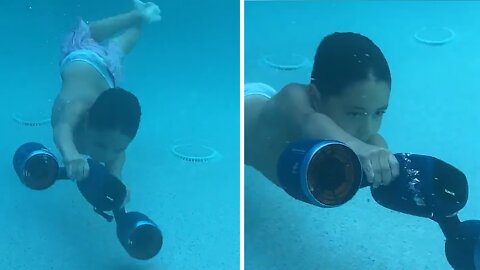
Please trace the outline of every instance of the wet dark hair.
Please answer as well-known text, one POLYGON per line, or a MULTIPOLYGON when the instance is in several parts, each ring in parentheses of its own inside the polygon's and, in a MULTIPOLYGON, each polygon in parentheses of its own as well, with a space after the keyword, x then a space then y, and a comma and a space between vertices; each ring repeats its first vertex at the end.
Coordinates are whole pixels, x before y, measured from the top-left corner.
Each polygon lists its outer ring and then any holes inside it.
POLYGON ((88 124, 90 128, 103 131, 108 130, 117 130, 133 139, 135 137, 139 127, 141 112, 141 108, 137 97, 131 93, 121 88, 111 88, 101 93, 89 110, 88 119, 88 124))
POLYGON ((321 94, 327 97, 340 95, 345 88, 351 84, 367 79, 371 75, 378 81, 382 81, 387 83, 391 88, 391 76, 388 64, 381 50, 368 38, 360 34, 351 32, 341 33, 336 32, 325 37, 318 46, 315 56, 314 64, 311 76, 311 83, 314 84, 321 94))

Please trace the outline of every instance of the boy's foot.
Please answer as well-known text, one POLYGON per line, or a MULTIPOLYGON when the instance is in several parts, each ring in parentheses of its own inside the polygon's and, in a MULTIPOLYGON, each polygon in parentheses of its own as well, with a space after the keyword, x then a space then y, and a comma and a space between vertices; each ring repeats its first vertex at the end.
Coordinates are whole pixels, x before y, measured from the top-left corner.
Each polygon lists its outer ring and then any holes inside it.
POLYGON ((139 11, 142 15, 143 19, 149 23, 155 22, 161 20, 160 12, 160 8, 155 4, 152 2, 147 2, 145 3, 139 0, 133 0, 133 2, 135 9, 139 11))

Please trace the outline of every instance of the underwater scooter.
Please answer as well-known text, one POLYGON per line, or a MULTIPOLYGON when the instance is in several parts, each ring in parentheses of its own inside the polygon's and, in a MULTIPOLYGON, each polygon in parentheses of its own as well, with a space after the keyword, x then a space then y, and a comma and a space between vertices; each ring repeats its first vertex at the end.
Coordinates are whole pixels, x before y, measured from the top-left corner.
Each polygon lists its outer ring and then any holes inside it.
MULTIPOLYGON (((377 203, 389 209, 411 215, 428 218, 438 223, 446 239, 445 244, 445 254, 449 263, 454 269, 463 270, 480 270, 480 220, 474 220, 460 221, 457 214, 466 204, 468 197, 468 183, 465 175, 459 170, 446 162, 430 156, 411 154, 399 153, 394 155, 400 164, 400 173, 398 178, 388 185, 370 189, 372 196, 377 203)), ((281 187, 291 196, 301 201, 324 208, 330 208, 337 207, 349 201, 359 189, 370 186, 362 170, 361 164, 354 151, 341 142, 332 140, 302 140, 290 144, 280 156, 277 171, 281 187)))
MULTIPOLYGON (((125 208, 121 207, 126 195, 126 187, 120 180, 108 173, 105 167, 101 164, 89 158, 90 173, 88 177, 81 181, 77 181, 77 186, 84 198, 94 207, 94 211, 110 222, 114 217, 117 225, 116 233, 120 242, 129 255, 136 259, 147 260, 152 258, 157 255, 161 248, 163 243, 163 237, 161 232, 157 225, 144 214, 137 212, 126 212, 125 208), (104 212, 113 211, 113 217, 104 212)), ((33 142, 29 142, 20 146, 15 153, 13 159, 13 165, 16 172, 22 183, 33 190, 44 190, 52 186, 57 180, 68 179, 65 168, 59 167, 59 163, 53 154, 45 147, 41 144, 33 142)))

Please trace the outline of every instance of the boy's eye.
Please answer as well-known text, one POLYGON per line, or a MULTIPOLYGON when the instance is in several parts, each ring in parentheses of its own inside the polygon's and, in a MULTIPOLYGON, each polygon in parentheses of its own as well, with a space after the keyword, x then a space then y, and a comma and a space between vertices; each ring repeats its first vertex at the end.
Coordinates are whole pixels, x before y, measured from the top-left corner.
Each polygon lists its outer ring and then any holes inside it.
POLYGON ((382 116, 387 112, 385 111, 378 111, 377 114, 378 116, 382 116))
POLYGON ((347 115, 354 117, 356 117, 364 115, 364 113, 356 112, 348 112, 347 115))

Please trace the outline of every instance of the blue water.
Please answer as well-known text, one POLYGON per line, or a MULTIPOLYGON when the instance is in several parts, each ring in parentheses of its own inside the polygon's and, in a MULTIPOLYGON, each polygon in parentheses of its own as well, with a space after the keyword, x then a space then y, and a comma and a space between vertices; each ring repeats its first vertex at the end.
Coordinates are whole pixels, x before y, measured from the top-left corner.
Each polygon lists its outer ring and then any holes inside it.
POLYGON ((2 235, 0 243, 0 269, 80 269, 104 270, 109 269, 239 269, 239 91, 239 7, 237 1, 157 1, 162 11, 162 22, 145 26, 142 38, 125 61, 125 78, 121 86, 135 93, 141 102, 143 115, 138 135, 127 151, 127 160, 124 171, 125 184, 131 191, 131 200, 126 210, 143 212, 157 223, 164 235, 164 246, 158 256, 149 261, 138 261, 129 257, 115 237, 115 223, 108 223, 95 213, 71 182, 59 182, 46 191, 29 190, 19 182, 11 166, 12 155, 18 146, 27 141, 40 142, 55 151, 49 124, 38 127, 25 127, 14 122, 11 114, 18 114, 25 119, 38 120, 48 117, 52 103, 60 87, 58 60, 60 44, 64 34, 73 26, 77 15, 87 20, 94 20, 131 10, 130 1, 95 1, 91 0, 53 1, 33 1, 3 1, 0 22, 2 26, 0 73, 3 97, 0 101, 0 119, 3 129, 0 147, 3 151, 0 205, 2 235), (172 154, 170 150, 178 142, 204 144, 220 152, 220 158, 207 163, 195 164, 183 161, 172 154))
MULTIPOLYGON (((480 191, 478 161, 479 147, 478 136, 480 92, 479 19, 480 3, 455 1, 392 1, 332 2, 294 1, 270 2, 245 2, 245 79, 249 82, 263 81, 278 89, 290 82, 309 83, 310 66, 291 71, 274 70, 261 60, 267 55, 281 64, 291 64, 299 61, 288 57, 292 54, 302 55, 312 62, 317 45, 324 36, 336 31, 350 31, 359 32, 371 38, 383 51, 391 68, 392 88, 389 110, 385 116, 381 132, 394 152, 410 152, 435 156, 462 170, 468 178, 470 191, 468 205, 458 213, 461 220, 480 219, 479 196, 480 191), (456 34, 455 39, 442 46, 430 46, 417 42, 413 37, 416 30, 426 27, 450 27, 456 34)), ((444 237, 437 224, 426 219, 393 212, 376 204, 367 190, 362 190, 350 203, 334 209, 322 209, 295 201, 253 169, 245 168, 245 268, 249 270, 266 269, 340 269, 344 270, 363 269, 393 269, 429 269, 436 270, 451 269, 444 255, 444 237)))

